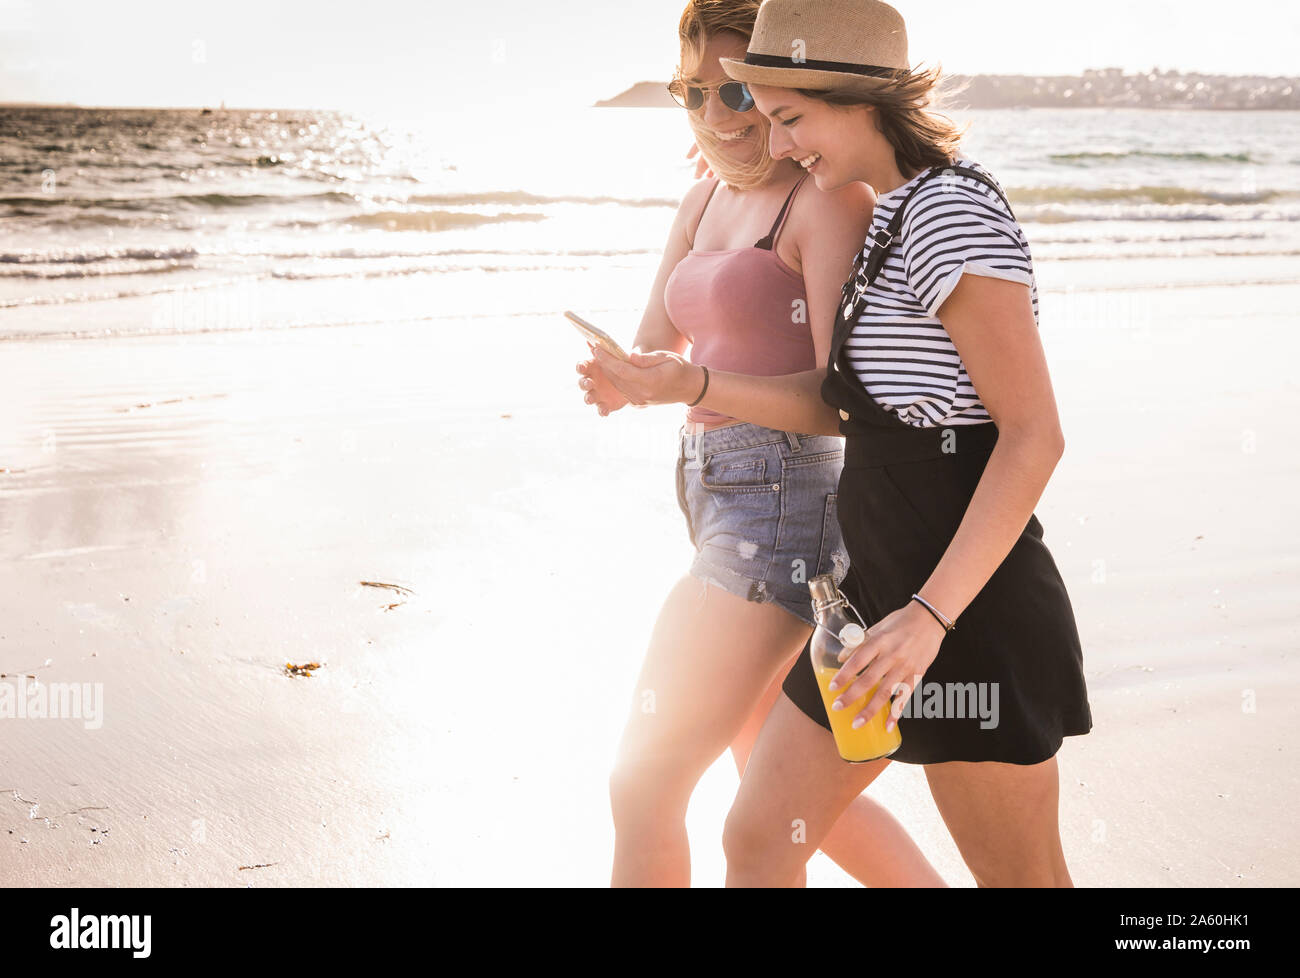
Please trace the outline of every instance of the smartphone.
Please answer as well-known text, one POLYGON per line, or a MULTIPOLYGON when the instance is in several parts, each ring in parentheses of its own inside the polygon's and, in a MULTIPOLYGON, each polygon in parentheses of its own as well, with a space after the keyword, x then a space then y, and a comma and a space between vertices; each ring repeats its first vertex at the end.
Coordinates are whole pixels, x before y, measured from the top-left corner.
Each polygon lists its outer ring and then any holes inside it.
POLYGON ((583 319, 572 311, 566 311, 564 314, 585 337, 593 344, 603 349, 608 353, 624 361, 629 361, 628 354, 607 333, 583 319))

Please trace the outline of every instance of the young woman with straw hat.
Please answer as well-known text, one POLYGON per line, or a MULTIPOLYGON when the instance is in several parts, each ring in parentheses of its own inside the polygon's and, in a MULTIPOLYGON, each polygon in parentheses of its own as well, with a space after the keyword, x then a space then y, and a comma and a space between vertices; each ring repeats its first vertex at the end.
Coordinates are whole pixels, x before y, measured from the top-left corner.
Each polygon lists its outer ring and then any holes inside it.
MULTIPOLYGON (((739 770, 790 666, 813 629, 805 581, 825 572, 842 579, 846 563, 833 504, 844 452, 838 436, 813 432, 827 424, 817 389, 844 276, 871 217, 872 193, 864 184, 824 193, 794 162, 768 156, 768 122, 719 67, 719 58, 744 56, 759 0, 690 0, 679 23, 682 63, 672 91, 686 109, 698 143, 721 180, 691 188, 678 211, 636 340, 636 348, 682 352, 692 342, 692 366, 773 376, 782 391, 781 429, 770 428, 761 403, 748 403, 745 419, 697 405, 690 409, 678 443, 677 496, 697 552, 689 572, 672 588, 656 622, 609 783, 615 828, 613 885, 685 886, 691 878, 684 814, 698 779, 729 745, 739 770), (801 389, 809 411, 788 411, 783 398, 801 389)), ((851 805, 822 845, 851 875, 870 886, 944 885, 899 823, 883 807, 864 797, 851 805)), ((606 415, 626 403, 595 362, 578 365, 586 400, 606 415)))
MULTIPOLYGON (((820 395, 838 414, 846 442, 837 511, 852 564, 841 589, 870 625, 865 641, 845 657, 836 681, 841 709, 876 690, 857 713, 864 720, 890 704, 903 740, 891 759, 924 766, 935 803, 980 886, 1071 886, 1059 834, 1057 752, 1064 738, 1091 729, 1079 638, 1069 598, 1033 511, 1063 451, 1063 436, 1037 325, 1037 294, 1029 246, 1001 189, 986 170, 961 155, 958 130, 930 108, 939 72, 910 68, 904 19, 890 6, 875 0, 764 0, 746 55, 720 62, 728 76, 743 83, 771 125, 771 155, 796 161, 828 193, 864 181, 879 194, 870 232, 843 291, 820 395)), ((755 744, 725 831, 729 885, 796 885, 810 851, 878 772, 840 760, 809 661, 793 668, 755 744), (796 818, 806 827, 807 845, 791 845, 790 824, 796 818)), ((700 379, 667 353, 632 366, 610 365, 611 378, 640 403, 674 399, 700 379)), ((714 375, 703 404, 737 411, 748 380, 714 375)))

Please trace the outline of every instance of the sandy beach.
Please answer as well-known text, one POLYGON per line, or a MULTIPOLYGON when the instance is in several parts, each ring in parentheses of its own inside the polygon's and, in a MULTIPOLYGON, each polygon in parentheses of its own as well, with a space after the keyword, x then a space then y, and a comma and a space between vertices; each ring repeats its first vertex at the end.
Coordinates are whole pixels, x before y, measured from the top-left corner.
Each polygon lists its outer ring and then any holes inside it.
MULTIPOLYGON (((4 343, 0 435, 0 685, 88 684, 102 693, 100 718, 0 718, 0 885, 15 886, 607 885, 613 846, 605 783, 646 638, 663 595, 687 563, 690 548, 671 488, 678 407, 628 410, 603 420, 581 403, 572 366, 584 350, 543 293, 523 315, 387 322, 337 327, 4 343), (316 662, 313 676, 290 676, 284 665, 316 662)), ((1055 266, 1043 266, 1042 327, 1068 445, 1037 512, 1077 610, 1095 727, 1060 750, 1062 838, 1077 886, 1292 886, 1300 882, 1300 845, 1287 811, 1298 790, 1300 527, 1294 502, 1300 463, 1288 432, 1300 402, 1291 362, 1300 353, 1294 268, 1261 262, 1252 286, 1178 283, 1126 288, 1123 268, 1105 287, 1078 288, 1055 266)), ((894 764, 870 790, 902 820, 951 886, 974 885, 932 804, 921 768, 894 764)), ((738 779, 727 756, 708 772, 689 810, 695 886, 722 884, 721 826, 738 779)), ((809 886, 855 885, 820 854, 809 864, 809 886)))

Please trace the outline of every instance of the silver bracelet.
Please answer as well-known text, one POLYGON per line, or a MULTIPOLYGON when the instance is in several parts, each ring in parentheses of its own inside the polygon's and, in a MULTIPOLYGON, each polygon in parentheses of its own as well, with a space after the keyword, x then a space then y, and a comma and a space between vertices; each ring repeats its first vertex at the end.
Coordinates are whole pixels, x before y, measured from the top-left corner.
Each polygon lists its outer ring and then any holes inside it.
POLYGON ((923 605, 936 619, 944 627, 946 631, 951 632, 955 627, 955 622, 949 619, 940 612, 932 605, 918 594, 913 594, 912 599, 923 605))

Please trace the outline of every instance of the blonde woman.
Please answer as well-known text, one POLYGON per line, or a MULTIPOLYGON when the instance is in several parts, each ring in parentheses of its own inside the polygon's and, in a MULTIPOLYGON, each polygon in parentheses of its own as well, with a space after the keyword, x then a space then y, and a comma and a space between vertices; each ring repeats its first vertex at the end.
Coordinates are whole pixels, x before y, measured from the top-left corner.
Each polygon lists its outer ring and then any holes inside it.
MULTIPOLYGON (((697 552, 689 572, 671 590, 657 618, 609 784, 616 835, 612 883, 617 886, 687 886, 691 879, 685 816, 690 797, 703 772, 729 747, 742 772, 754 737, 812 629, 807 580, 816 574, 845 571, 834 507, 843 443, 833 435, 809 434, 825 427, 815 365, 826 358, 839 290, 871 215, 872 194, 861 184, 824 194, 789 160, 775 161, 767 153, 768 123, 721 71, 719 58, 743 56, 759 5, 757 0, 692 0, 679 24, 682 60, 672 91, 688 112, 697 143, 719 179, 692 187, 678 211, 635 343, 635 350, 690 351, 695 370, 766 375, 776 384, 767 399, 774 405, 802 397, 807 411, 772 410, 758 399, 740 417, 701 405, 695 394, 679 437, 676 493, 697 552), (781 427, 765 426, 779 415, 781 427)), ((867 885, 944 885, 902 827, 880 806, 865 798, 852 803, 820 846, 853 876, 867 885)), ((586 399, 606 415, 628 403, 593 360, 577 365, 586 399)))
MULTIPOLYGON (((844 658, 836 678, 839 709, 867 697, 855 720, 890 706, 903 740, 892 760, 924 766, 934 800, 976 882, 982 886, 1072 886, 1059 835, 1057 754, 1064 737, 1086 734, 1092 725, 1076 624, 1066 590, 1033 511, 1063 451, 1063 437, 1037 325, 1037 294, 1029 246, 1004 194, 988 171, 961 155, 958 130, 929 108, 939 73, 909 68, 905 24, 895 9, 876 0, 765 0, 746 54, 721 63, 728 76, 743 83, 771 125, 770 150, 776 160, 798 160, 828 195, 865 181, 879 193, 871 228, 842 296, 821 394, 839 416, 847 447, 837 507, 851 562, 843 593, 868 619, 867 639, 844 658)), ((810 850, 837 827, 840 815, 878 774, 839 760, 810 662, 792 668, 755 745, 724 833, 729 885, 795 885, 810 850), (789 824, 796 817, 807 826, 808 847, 790 845, 789 824)), ((639 368, 598 360, 640 404, 675 399, 674 390, 691 383, 691 368, 669 352, 641 358, 639 368)), ((746 403, 744 382, 714 382, 704 403, 724 412, 746 403)), ((787 416, 801 416, 806 406, 792 397, 787 416)))

